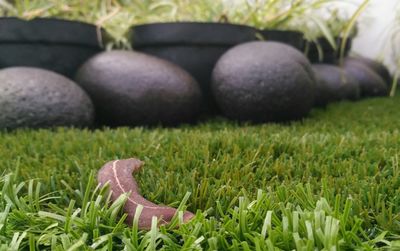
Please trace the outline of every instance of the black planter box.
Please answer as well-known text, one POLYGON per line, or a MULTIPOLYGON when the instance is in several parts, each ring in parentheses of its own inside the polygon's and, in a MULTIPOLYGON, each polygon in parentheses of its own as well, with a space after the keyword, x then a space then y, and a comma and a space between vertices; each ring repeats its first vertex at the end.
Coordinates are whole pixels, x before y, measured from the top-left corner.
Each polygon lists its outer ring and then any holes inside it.
POLYGON ((264 29, 266 30, 261 30, 259 31, 263 38, 267 41, 272 41, 281 42, 292 46, 301 51, 303 51, 305 47, 306 42, 304 38, 304 34, 300 32, 294 31, 278 30, 274 30, 264 29))
POLYGON ((0 68, 16 66, 26 66, 42 68, 54 71, 68 77, 72 77, 81 64, 90 57, 102 50, 101 42, 104 32, 100 30, 100 35, 96 26, 80 22, 71 21, 49 18, 39 18, 28 21, 15 18, 0 18, 0 68))
MULTIPOLYGON (((337 49, 337 50, 334 49, 327 39, 323 38, 319 38, 318 43, 322 50, 322 60, 319 59, 320 55, 318 51, 317 46, 315 42, 309 42, 309 46, 307 56, 309 59, 311 63, 320 63, 333 64, 337 64, 340 56, 340 49, 342 41, 342 38, 335 38, 337 49)), ((349 53, 351 49, 352 44, 352 40, 350 37, 347 41, 345 49, 344 57, 346 57, 349 53)))
POLYGON ((208 106, 205 110, 211 111, 215 108, 210 91, 211 73, 218 59, 230 48, 238 44, 256 40, 256 29, 248 26, 231 24, 215 23, 177 22, 179 23, 159 23, 139 25, 133 28, 132 37, 133 48, 138 51, 145 53, 170 61, 178 65, 190 73, 199 83, 208 106))

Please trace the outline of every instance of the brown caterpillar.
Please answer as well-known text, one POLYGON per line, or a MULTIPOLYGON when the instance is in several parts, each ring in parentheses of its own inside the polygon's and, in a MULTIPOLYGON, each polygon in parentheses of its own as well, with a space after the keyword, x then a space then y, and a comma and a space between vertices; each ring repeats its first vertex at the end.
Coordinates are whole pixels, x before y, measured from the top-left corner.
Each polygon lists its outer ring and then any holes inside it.
MULTIPOLYGON (((160 206, 147 200, 140 195, 137 183, 131 175, 141 169, 143 162, 137 159, 131 158, 132 159, 119 160, 115 160, 107 163, 99 170, 97 178, 101 186, 104 186, 108 181, 112 193, 111 198, 114 202, 122 193, 131 193, 125 205, 124 210, 127 214, 127 223, 132 224, 137 207, 139 204, 143 206, 143 209, 139 219, 139 229, 150 229, 151 225, 152 217, 155 216, 160 220, 159 224, 166 224, 170 222, 176 212, 175 208, 164 206, 160 206)), ((183 215, 183 220, 185 223, 195 216, 193 213, 186 211, 183 215)))

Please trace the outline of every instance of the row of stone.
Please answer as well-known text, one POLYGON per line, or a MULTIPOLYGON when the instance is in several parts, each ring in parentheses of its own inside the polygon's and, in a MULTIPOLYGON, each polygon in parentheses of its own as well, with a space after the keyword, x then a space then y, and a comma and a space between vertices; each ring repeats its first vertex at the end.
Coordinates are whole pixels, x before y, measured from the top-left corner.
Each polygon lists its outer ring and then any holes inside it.
POLYGON ((326 65, 311 65, 306 57, 299 51, 290 46, 274 42, 250 42, 233 47, 219 59, 213 72, 211 87, 212 97, 205 97, 196 81, 185 71, 179 67, 164 60, 140 53, 129 51, 117 51, 103 52, 89 59, 79 70, 74 82, 62 76, 52 72, 35 68, 21 67, 6 68, 0 71, 0 128, 67 126, 91 126, 94 122, 98 125, 119 126, 153 125, 157 124, 172 125, 195 121, 204 110, 206 100, 212 100, 222 114, 232 119, 257 122, 282 121, 297 119, 304 117, 314 105, 325 105, 333 101, 346 99, 355 100, 363 96, 379 96, 387 94, 388 89, 381 77, 360 63, 354 60, 347 60, 343 68, 326 65))
POLYGON ((325 106, 332 102, 343 100, 357 100, 364 97, 384 96, 388 94, 389 89, 384 80, 376 73, 365 65, 360 60, 348 58, 344 60, 343 67, 324 64, 311 65, 301 52, 283 44, 271 42, 252 42, 237 46, 222 56, 213 72, 213 92, 219 106, 225 115, 231 118, 246 121, 264 122, 269 121, 285 121, 302 118, 310 111, 313 106, 325 106))

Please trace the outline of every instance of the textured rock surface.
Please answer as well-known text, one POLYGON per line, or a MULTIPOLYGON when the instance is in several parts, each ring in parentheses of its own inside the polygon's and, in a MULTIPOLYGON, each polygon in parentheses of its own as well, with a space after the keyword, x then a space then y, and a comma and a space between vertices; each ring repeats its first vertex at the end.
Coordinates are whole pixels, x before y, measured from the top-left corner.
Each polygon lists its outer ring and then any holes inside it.
POLYGON ((21 67, 5 68, 0 71, 0 128, 8 128, 13 129, 21 127, 30 127, 34 128, 41 127, 66 126, 88 126, 92 123, 94 114, 91 100, 83 90, 71 80, 50 71, 35 68, 21 67))
POLYGON ((217 63, 213 73, 213 90, 214 96, 222 112, 227 116, 234 119, 257 122, 274 121, 283 121, 302 118, 310 111, 314 101, 314 94, 315 84, 313 80, 312 70, 307 59, 292 47, 282 44, 274 42, 251 42, 245 44, 239 45, 233 48, 223 55, 217 63))
POLYGON ((344 61, 344 70, 351 76, 356 79, 359 83, 362 97, 384 96, 388 94, 388 87, 383 79, 376 73, 368 67, 362 64, 356 62, 348 61, 344 61))
POLYGON ((315 73, 316 81, 316 85, 315 106, 324 106, 332 102, 338 101, 343 99, 356 100, 360 97, 360 89, 359 84, 356 79, 349 75, 342 69, 338 67, 333 65, 323 64, 316 64, 312 66, 315 73))
POLYGON ((128 51, 112 51, 98 54, 86 62, 79 70, 76 79, 79 84, 88 92, 94 102, 99 123, 114 126, 129 125, 127 126, 161 124, 174 125, 183 122, 189 122, 195 119, 201 107, 201 91, 195 80, 187 73, 176 65, 160 59, 140 53, 128 51))
POLYGON ((348 62, 352 62, 364 64, 366 66, 370 68, 378 74, 385 82, 387 86, 391 86, 393 80, 391 75, 387 67, 383 64, 377 61, 368 58, 362 57, 349 57, 345 59, 348 62))
POLYGON ((304 54, 300 51, 291 46, 285 46, 285 44, 277 42, 268 42, 269 52, 268 50, 268 55, 272 58, 288 57, 297 62, 309 75, 312 79, 315 79, 314 72, 312 68, 312 66, 310 62, 304 54))
POLYGON ((164 59, 181 67, 193 76, 198 83, 202 91, 204 100, 203 113, 212 115, 216 113, 216 106, 212 97, 211 90, 211 77, 214 66, 220 57, 230 48, 236 45, 244 42, 257 40, 256 36, 257 30, 249 26, 217 22, 218 23, 208 22, 168 22, 166 23, 153 23, 134 26, 132 29, 132 44, 135 50, 164 59))

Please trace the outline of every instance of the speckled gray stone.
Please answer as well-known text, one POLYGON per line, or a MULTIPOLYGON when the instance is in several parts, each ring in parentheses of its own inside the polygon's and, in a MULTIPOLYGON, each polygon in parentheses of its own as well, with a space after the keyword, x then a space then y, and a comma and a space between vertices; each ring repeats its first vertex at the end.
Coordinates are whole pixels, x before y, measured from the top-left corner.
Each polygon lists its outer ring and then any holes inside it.
POLYGON ((284 121, 302 118, 309 112, 313 105, 315 85, 312 70, 307 59, 290 46, 274 42, 251 42, 236 46, 223 55, 217 63, 213 73, 213 94, 220 109, 227 117, 243 121, 263 122, 272 121, 284 121))
POLYGON ((325 106, 330 103, 341 100, 355 100, 359 99, 360 95, 360 89, 358 81, 348 74, 341 68, 333 65, 325 64, 314 64, 313 69, 315 73, 316 79, 316 85, 315 106, 325 106))
POLYGON ((179 67, 162 59, 140 53, 129 51, 112 51, 100 53, 89 60, 78 70, 76 80, 90 95, 94 103, 99 124, 114 126, 128 126, 161 124, 168 125, 175 125, 182 122, 190 122, 194 120, 200 111, 202 98, 200 89, 196 81, 185 71, 179 67))
POLYGON ((384 80, 376 73, 368 67, 362 64, 356 62, 350 61, 344 61, 344 66, 343 64, 344 69, 348 74, 356 79, 359 83, 362 97, 368 97, 383 96, 388 95, 389 90, 387 85, 386 85, 384 80))
POLYGON ((91 100, 83 90, 72 81, 56 73, 46 70, 36 68, 22 67, 13 67, 4 69, 0 71, 0 128, 13 129, 23 127, 34 128, 64 126, 77 126, 75 127, 89 126, 93 123, 94 109, 91 100))
POLYGON ((369 58, 358 56, 356 57, 347 57, 345 60, 349 62, 353 62, 362 64, 370 68, 380 76, 384 80, 386 85, 390 87, 392 84, 393 79, 388 69, 384 64, 369 58))
POLYGON ((312 66, 309 60, 308 59, 302 52, 295 48, 279 42, 268 42, 268 45, 269 49, 268 54, 271 58, 288 57, 300 64, 313 80, 315 81, 314 70, 313 72, 312 66))

